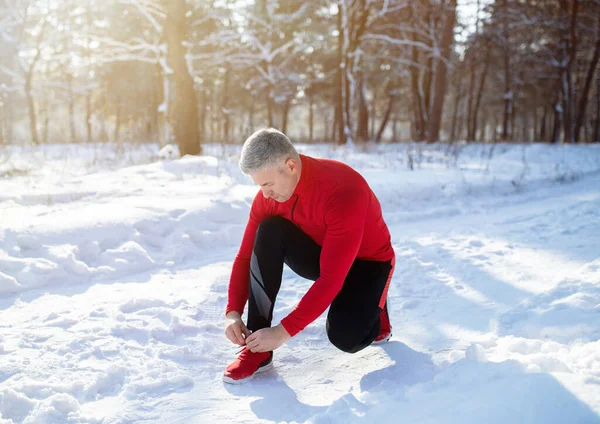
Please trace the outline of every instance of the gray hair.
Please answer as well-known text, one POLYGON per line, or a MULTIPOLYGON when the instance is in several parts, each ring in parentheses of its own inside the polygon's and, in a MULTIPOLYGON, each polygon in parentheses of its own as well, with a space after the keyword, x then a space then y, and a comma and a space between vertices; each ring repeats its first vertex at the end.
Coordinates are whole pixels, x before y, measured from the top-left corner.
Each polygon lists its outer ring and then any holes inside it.
POLYGON ((248 175, 260 170, 278 165, 281 161, 291 158, 301 161, 298 153, 287 136, 278 130, 270 128, 261 129, 252 134, 244 143, 239 162, 239 166, 242 172, 248 175))

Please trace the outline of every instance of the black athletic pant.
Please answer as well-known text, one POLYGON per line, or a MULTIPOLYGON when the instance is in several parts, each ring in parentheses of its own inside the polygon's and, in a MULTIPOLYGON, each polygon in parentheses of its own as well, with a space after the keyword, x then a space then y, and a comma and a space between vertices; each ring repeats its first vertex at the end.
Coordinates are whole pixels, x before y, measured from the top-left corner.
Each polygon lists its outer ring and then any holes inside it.
MULTIPOLYGON (((251 261, 251 269, 248 314, 248 328, 252 331, 271 326, 275 300, 281 285, 283 264, 287 264, 293 271, 302 277, 314 281, 319 277, 321 248, 313 240, 290 221, 281 217, 269 217, 260 223, 256 236, 251 261)), ((371 344, 380 332, 380 312, 379 304, 392 267, 390 262, 371 261, 356 259, 348 273, 341 290, 332 302, 327 318, 326 330, 330 341, 340 350, 351 353, 357 352, 371 344)))

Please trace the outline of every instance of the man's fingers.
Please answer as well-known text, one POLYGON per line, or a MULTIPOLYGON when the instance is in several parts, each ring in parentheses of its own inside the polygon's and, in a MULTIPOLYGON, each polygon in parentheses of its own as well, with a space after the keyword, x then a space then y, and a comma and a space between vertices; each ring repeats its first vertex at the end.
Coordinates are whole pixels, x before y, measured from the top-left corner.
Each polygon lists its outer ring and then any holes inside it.
POLYGON ((238 338, 232 329, 230 337, 229 338, 231 342, 237 345, 241 345, 241 344, 238 338))
POLYGON ((237 326, 234 326, 234 330, 236 339, 238 344, 241 345, 247 344, 246 343, 242 331, 242 329, 237 326))
POLYGON ((240 346, 244 346, 246 343, 246 339, 244 336, 243 330, 239 327, 235 327, 235 334, 239 343, 240 346))
POLYGON ((246 346, 253 352, 257 352, 261 350, 257 350, 261 344, 260 334, 255 332, 250 335, 246 340, 246 346))
POLYGON ((246 347, 252 351, 252 352, 256 351, 254 350, 258 345, 258 341, 254 340, 253 341, 247 342, 246 347))
POLYGON ((257 336, 257 333, 253 333, 248 335, 247 336, 245 340, 247 344, 256 340, 257 336))
POLYGON ((232 343, 236 343, 236 338, 234 333, 231 327, 228 327, 225 332, 226 336, 232 343))
POLYGON ((242 331, 245 337, 246 338, 251 335, 251 333, 246 326, 242 322, 242 331))

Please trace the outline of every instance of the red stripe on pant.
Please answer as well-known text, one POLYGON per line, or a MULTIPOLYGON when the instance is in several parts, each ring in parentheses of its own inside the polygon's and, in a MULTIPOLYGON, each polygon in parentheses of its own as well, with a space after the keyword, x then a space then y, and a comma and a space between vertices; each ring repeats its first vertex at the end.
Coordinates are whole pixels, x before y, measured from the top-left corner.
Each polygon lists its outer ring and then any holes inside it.
POLYGON ((383 309, 385 305, 387 298, 388 289, 391 281, 395 266, 395 255, 391 260, 391 269, 385 286, 379 303, 379 308, 383 309))

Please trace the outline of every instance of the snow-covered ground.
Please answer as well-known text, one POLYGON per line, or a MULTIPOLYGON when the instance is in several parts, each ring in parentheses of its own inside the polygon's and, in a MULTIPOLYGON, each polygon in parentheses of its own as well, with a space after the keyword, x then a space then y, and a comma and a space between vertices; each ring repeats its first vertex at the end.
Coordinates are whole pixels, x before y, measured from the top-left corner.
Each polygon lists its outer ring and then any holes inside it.
MULTIPOLYGON (((388 344, 351 355, 337 351, 326 339, 323 316, 275 352, 274 369, 241 386, 226 386, 221 380, 222 371, 238 350, 225 339, 222 328, 229 274, 256 187, 236 167, 239 146, 208 146, 206 156, 158 161, 156 145, 117 150, 108 146, 48 146, 34 150, 15 148, 0 150, 0 423, 214 423, 295 422, 330 423, 600 423, 600 146, 497 145, 441 146, 405 144, 358 148, 323 146, 299 146, 303 153, 340 159, 362 171, 381 200, 398 259, 390 291, 393 338, 388 344)), ((287 269, 275 312, 276 323, 290 311, 310 285, 287 269)))

